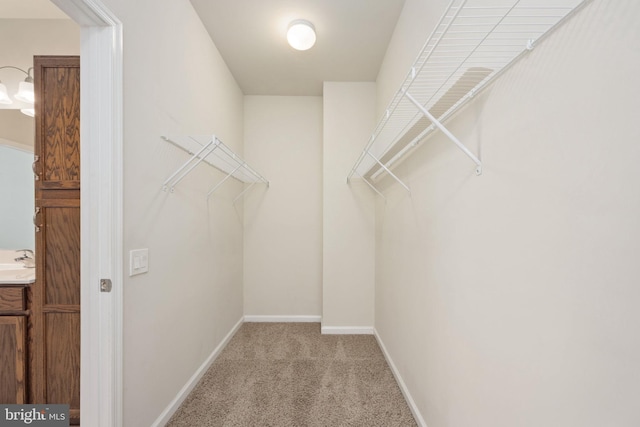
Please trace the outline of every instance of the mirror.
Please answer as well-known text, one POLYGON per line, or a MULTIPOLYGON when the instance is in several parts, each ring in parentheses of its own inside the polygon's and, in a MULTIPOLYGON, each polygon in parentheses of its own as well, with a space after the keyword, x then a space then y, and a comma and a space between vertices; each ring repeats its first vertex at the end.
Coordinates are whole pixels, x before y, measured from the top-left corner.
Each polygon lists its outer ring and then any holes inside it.
POLYGON ((26 248, 34 250, 35 244, 35 234, 32 219, 34 211, 34 180, 32 171, 33 155, 33 146, 35 138, 35 127, 34 118, 29 117, 14 109, 0 109, 0 249, 19 249, 26 248))
MULTIPOLYGON (((15 103, 10 105, 0 104, 0 249, 7 247, 11 249, 34 248, 35 234, 33 225, 34 199, 34 182, 31 167, 33 160, 33 143, 35 135, 35 120, 14 109, 19 105, 15 103)), ((0 66, 15 66, 25 70, 33 66, 33 55, 80 55, 80 27, 59 10, 48 0, 16 0, 10 1, 2 0, 0 10, 0 66)), ((25 77, 23 73, 10 69, 3 69, 0 78, 5 85, 10 96, 14 96, 19 84, 25 77)))

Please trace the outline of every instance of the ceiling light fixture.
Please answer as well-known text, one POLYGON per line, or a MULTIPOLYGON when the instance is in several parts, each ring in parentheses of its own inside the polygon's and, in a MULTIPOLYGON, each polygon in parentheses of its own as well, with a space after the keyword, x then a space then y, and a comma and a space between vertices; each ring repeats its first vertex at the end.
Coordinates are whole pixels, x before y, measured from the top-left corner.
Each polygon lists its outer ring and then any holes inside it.
POLYGON ((8 95, 6 86, 0 81, 0 103, 3 104, 8 105, 13 103, 13 102, 8 95))
MULTIPOLYGON (((20 68, 13 66, 1 66, 0 70, 5 69, 14 69, 23 72, 27 76, 24 81, 20 82, 18 87, 18 91, 14 96, 15 99, 22 102, 33 105, 34 101, 34 91, 33 78, 31 75, 33 68, 30 68, 26 71, 20 68)), ((9 96, 6 86, 0 81, 0 104, 9 105, 14 103, 9 96)), ((20 110, 25 114, 30 115, 30 112, 33 111, 33 107, 20 110), (25 112, 29 111, 29 113, 25 112)))
POLYGON ((295 20, 290 23, 287 33, 287 41, 294 49, 303 51, 311 48, 316 43, 316 36, 315 29, 312 23, 306 20, 298 19, 300 20, 295 20))

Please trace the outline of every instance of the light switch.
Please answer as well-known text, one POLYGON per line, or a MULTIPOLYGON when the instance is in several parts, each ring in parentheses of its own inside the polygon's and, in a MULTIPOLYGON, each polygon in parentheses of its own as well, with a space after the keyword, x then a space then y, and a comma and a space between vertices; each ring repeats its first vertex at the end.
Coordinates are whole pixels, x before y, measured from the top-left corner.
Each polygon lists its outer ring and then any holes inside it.
POLYGON ((144 249, 138 249, 130 251, 130 276, 132 276, 148 272, 148 249, 146 248, 144 249))

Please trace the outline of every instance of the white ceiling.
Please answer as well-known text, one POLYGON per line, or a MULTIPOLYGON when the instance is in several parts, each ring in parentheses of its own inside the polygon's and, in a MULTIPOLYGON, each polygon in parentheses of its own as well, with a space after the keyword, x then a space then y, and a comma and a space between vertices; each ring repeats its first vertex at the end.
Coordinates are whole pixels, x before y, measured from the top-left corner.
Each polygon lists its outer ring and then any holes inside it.
POLYGON ((68 17, 49 0, 0 0, 0 19, 68 19, 68 17))
MULTIPOLYGON (((321 95, 323 81, 375 81, 388 44, 405 0, 190 0, 236 80, 246 95, 321 95), (306 19, 314 24, 317 34, 317 43, 311 50, 302 52, 294 50, 286 42, 286 31, 289 23, 295 19, 306 19)), ((49 0, 0 0, 0 19, 69 19, 49 0)))
POLYGON ((190 0, 239 85, 246 95, 321 95, 323 81, 375 81, 383 58, 405 0, 190 0), (286 43, 286 31, 290 22, 295 19, 305 19, 312 22, 316 29, 317 37, 316 45, 308 51, 296 51, 286 43))

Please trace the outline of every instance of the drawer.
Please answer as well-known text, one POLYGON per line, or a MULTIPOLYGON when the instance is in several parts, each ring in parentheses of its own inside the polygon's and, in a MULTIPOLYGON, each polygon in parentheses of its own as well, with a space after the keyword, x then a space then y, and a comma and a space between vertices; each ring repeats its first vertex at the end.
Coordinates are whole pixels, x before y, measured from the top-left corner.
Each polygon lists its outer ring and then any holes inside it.
POLYGON ((2 314, 2 311, 21 311, 25 310, 24 287, 0 287, 0 314, 2 314))

